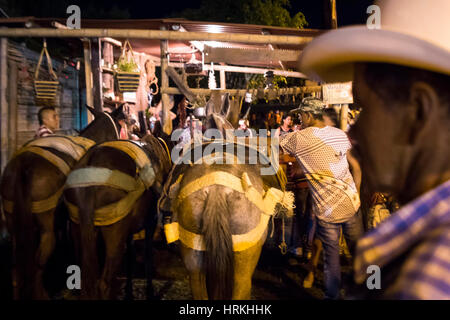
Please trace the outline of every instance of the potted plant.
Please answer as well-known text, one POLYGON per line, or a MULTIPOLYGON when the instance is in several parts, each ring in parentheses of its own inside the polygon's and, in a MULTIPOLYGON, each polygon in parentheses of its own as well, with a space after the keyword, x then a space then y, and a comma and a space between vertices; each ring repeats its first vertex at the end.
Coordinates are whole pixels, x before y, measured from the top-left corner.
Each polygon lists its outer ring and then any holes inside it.
POLYGON ((122 92, 134 92, 138 89, 140 81, 140 69, 138 65, 134 59, 133 51, 130 44, 128 40, 126 40, 123 47, 122 53, 116 65, 116 78, 118 83, 119 91, 122 92), (131 57, 128 57, 127 52, 127 46, 129 49, 129 53, 131 57))

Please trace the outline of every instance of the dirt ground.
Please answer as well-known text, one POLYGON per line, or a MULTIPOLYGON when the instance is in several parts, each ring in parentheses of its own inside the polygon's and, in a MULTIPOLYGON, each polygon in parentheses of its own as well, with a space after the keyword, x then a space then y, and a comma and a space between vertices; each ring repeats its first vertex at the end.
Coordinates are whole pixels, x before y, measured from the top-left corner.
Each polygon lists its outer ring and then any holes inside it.
MULTIPOLYGON (((320 260, 313 287, 309 289, 302 288, 303 278, 307 275, 306 260, 291 254, 282 255, 279 249, 269 245, 265 245, 253 277, 252 300, 308 300, 313 299, 318 300, 323 299, 323 270, 322 259, 320 260)), ((155 242, 154 255, 156 269, 153 284, 157 299, 166 300, 187 300, 192 299, 189 283, 188 273, 185 269, 176 245, 168 246, 161 241, 155 242)), ((144 277, 144 268, 142 256, 143 244, 136 241, 138 259, 133 282, 133 291, 134 299, 139 300, 145 299, 145 293, 146 283, 144 277)), ((342 255, 342 263, 343 279, 349 276, 351 267, 348 260, 342 255)), ((125 278, 123 273, 119 278, 124 288, 125 278)), ((118 298, 124 300, 124 289, 118 298)))
MULTIPOLYGON (((272 240, 268 240, 264 246, 252 282, 252 300, 317 300, 323 299, 323 270, 322 259, 320 259, 313 287, 309 289, 302 288, 303 278, 307 275, 306 261, 289 253, 283 256, 272 240)), ((167 300, 187 300, 192 299, 188 275, 185 269, 179 253, 177 244, 168 245, 161 239, 155 238, 153 253, 155 272, 153 283, 156 299, 167 300)), ((55 256, 61 256, 62 251, 65 258, 59 262, 57 258, 49 260, 49 267, 44 276, 44 281, 51 284, 48 287, 52 300, 73 300, 78 299, 78 293, 64 289, 67 277, 66 270, 67 266, 74 263, 66 247, 62 247, 56 250, 55 256)), ((144 267, 144 241, 138 239, 135 243, 136 255, 136 262, 133 281, 133 295, 135 300, 146 300, 145 292, 146 286, 144 267)), ((8 287, 10 283, 9 271, 10 264, 5 262, 2 266, 1 279, 2 287, 8 287)), ((345 256, 341 256, 341 263, 344 281, 350 277, 351 267, 349 261, 345 256)), ((124 268, 117 277, 122 289, 117 299, 124 300, 125 273, 124 268)), ((2 245, 1 256, 3 261, 8 262, 10 256, 10 250, 6 250, 2 245)), ((12 298, 7 290, 2 290, 2 299, 8 300, 12 298)), ((344 292, 340 293, 345 296, 344 292)))

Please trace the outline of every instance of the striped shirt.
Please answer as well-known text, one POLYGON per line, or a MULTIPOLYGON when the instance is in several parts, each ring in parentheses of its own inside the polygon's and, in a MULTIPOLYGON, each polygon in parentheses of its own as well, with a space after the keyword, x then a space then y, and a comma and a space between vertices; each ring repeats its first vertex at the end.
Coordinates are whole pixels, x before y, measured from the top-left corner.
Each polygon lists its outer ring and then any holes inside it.
MULTIPOLYGON (((380 267, 386 266, 394 260, 405 255, 405 261, 402 265, 396 278, 384 292, 384 298, 401 299, 450 299, 450 180, 449 180, 403 207, 358 241, 355 259, 355 280, 361 284, 367 276, 367 266, 376 265, 380 267)), ((380 276, 383 277, 383 270, 380 276)))
POLYGON ((350 172, 346 154, 351 147, 350 141, 344 131, 334 127, 327 126, 322 128, 315 127, 311 127, 285 135, 280 137, 280 146, 286 151, 295 157, 300 164, 307 178, 313 201, 312 206, 313 211, 317 218, 330 223, 339 223, 347 221, 356 213, 360 206, 360 202, 356 187, 352 176, 350 172))
POLYGON ((35 139, 38 138, 47 136, 55 134, 52 131, 44 125, 41 125, 36 132, 34 137, 35 139))

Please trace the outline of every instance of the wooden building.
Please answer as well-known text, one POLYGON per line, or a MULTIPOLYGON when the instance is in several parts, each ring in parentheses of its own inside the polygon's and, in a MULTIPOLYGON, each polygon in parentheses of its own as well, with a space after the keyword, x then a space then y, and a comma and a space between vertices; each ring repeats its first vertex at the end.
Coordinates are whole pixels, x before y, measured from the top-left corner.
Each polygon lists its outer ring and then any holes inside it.
MULTIPOLYGON (((61 116, 61 132, 73 133, 85 124, 85 102, 102 111, 106 97, 112 98, 113 104, 129 100, 115 87, 113 66, 120 55, 125 41, 129 40, 134 51, 134 57, 143 70, 146 61, 151 60, 157 68, 158 82, 163 104, 163 118, 168 116, 169 95, 181 93, 174 70, 182 70, 190 59, 202 61, 204 74, 211 70, 217 73, 217 89, 243 100, 248 89, 227 88, 227 73, 264 74, 268 71, 288 77, 305 78, 297 69, 297 62, 304 46, 324 30, 298 29, 264 26, 192 21, 181 19, 121 20, 82 20, 80 30, 67 30, 64 19, 24 17, 20 18, 0 19, 0 33, 1 41, 0 87, 1 123, 1 165, 2 169, 15 150, 31 137, 38 125, 36 116, 38 108, 33 99, 32 77, 39 53, 26 48, 16 41, 24 37, 56 38, 71 45, 73 57, 83 61, 80 71, 72 66, 64 66, 64 61, 54 57, 54 69, 59 72, 60 89, 54 102, 61 116)), ((275 94, 294 95, 321 91, 320 86, 288 88, 275 94)), ((138 91, 134 104, 137 110, 146 110, 145 93, 138 91)), ((207 96, 212 92, 208 89, 191 88, 192 97, 207 96)), ((171 128, 166 127, 165 131, 170 132, 171 128)))

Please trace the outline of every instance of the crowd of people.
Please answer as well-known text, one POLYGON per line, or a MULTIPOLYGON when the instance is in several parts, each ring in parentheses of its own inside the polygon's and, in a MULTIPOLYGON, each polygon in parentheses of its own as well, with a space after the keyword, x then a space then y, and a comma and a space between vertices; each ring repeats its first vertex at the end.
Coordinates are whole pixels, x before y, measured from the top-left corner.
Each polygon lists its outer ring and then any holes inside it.
MULTIPOLYGON (((364 233, 359 200, 361 177, 359 165, 350 152, 351 144, 345 132, 339 129, 338 115, 334 107, 328 107, 318 98, 304 98, 299 108, 288 112, 270 111, 261 125, 257 123, 258 116, 254 113, 250 116, 251 122, 242 118, 234 135, 251 137, 258 135, 258 129, 274 130, 274 137, 280 139, 281 153, 293 155, 299 163, 293 173, 290 166, 287 171, 290 183, 300 178, 306 181, 298 188, 293 189, 297 195, 296 199, 297 215, 292 221, 287 221, 287 237, 290 252, 297 256, 305 257, 310 263, 310 271, 303 284, 306 289, 312 286, 320 252, 324 249, 324 267, 326 296, 330 298, 338 298, 340 282, 340 266, 339 261, 341 228, 351 254, 353 255, 356 241, 364 233), (321 176, 319 180, 316 176, 319 172, 321 176)), ((203 131, 201 119, 197 119, 191 112, 187 112, 187 102, 185 97, 172 99, 173 111, 171 115, 174 130, 181 130, 175 148, 183 148, 197 134, 203 131)), ((156 134, 161 130, 161 100, 155 106, 148 109, 143 121, 133 118, 120 120, 120 139, 139 140, 142 135, 149 132, 156 134)), ((58 127, 58 116, 54 107, 43 107, 38 114, 40 126, 36 133, 36 138, 53 134, 58 127)), ((389 216, 389 210, 382 206, 386 203, 377 198, 377 207, 376 211, 379 222, 389 216), (385 215, 380 217, 381 211, 385 215)))
MULTIPOLYGON (((371 30, 365 26, 338 29, 326 33, 313 40, 304 50, 300 59, 300 69, 307 75, 325 82, 353 81, 353 96, 362 112, 355 124, 350 126, 348 132, 337 128, 338 117, 335 111, 316 98, 305 98, 298 109, 286 114, 282 111, 270 111, 266 115, 256 112, 239 124, 244 135, 253 132, 248 128, 274 130, 283 151, 293 157, 298 164, 306 182, 301 195, 308 222, 304 246, 307 252, 323 249, 325 298, 338 299, 341 293, 340 242, 341 231, 353 260, 354 281, 362 285, 368 277, 368 270, 374 266, 382 270, 380 291, 371 291, 368 296, 398 299, 450 299, 449 257, 450 201, 449 133, 450 81, 450 44, 448 34, 450 4, 447 0, 436 0, 433 7, 424 0, 386 0, 381 3, 383 15, 383 30, 371 30), (361 184, 362 180, 373 190, 370 229, 364 227, 361 209, 361 184), (420 24, 410 23, 421 20, 420 24), (305 188, 310 196, 305 196, 305 188)), ((179 118, 175 127, 187 130, 180 142, 190 141, 192 129, 200 129, 202 125, 181 111, 180 102, 176 104, 179 118)), ((52 134, 55 128, 54 109, 42 109, 39 114, 40 127, 36 136, 52 134)), ((157 105, 151 112, 150 130, 157 130, 160 109, 157 105)), ((290 244, 295 253, 301 242, 297 239, 290 244)), ((317 255, 311 253, 306 255, 316 264, 317 255)), ((310 286, 312 278, 305 278, 304 287, 310 286)), ((350 124, 355 123, 356 117, 350 114, 350 124)))

